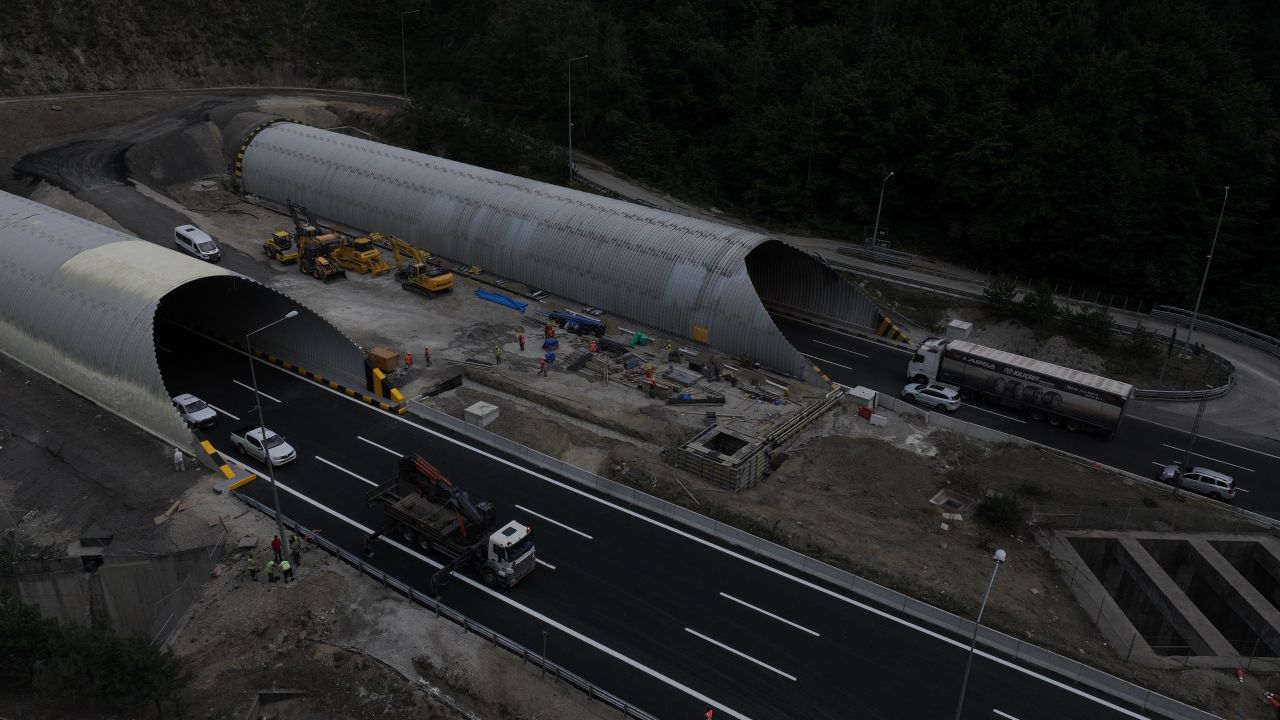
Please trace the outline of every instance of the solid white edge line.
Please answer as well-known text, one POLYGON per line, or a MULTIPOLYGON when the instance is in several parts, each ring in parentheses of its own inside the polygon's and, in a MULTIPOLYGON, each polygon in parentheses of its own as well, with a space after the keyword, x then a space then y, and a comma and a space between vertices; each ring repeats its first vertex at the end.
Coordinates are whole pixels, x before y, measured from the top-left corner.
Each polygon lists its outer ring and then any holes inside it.
POLYGON ((690 628, 686 627, 685 631, 725 650, 775 673, 795 682, 797 678, 725 644, 711 638, 690 628))
POLYGON ((833 348, 843 352, 860 356, 865 358, 870 356, 856 351, 848 350, 849 349, 833 344, 814 339, 813 342, 833 348))
MULTIPOLYGON (((1227 441, 1218 439, 1205 435, 1197 435, 1198 441, 1206 440, 1218 443, 1256 454, 1275 459, 1280 460, 1280 455, 1265 452, 1227 441)), ((1129 413, 1124 416, 1130 418, 1150 424, 1165 428, 1186 435, 1191 434, 1187 430, 1175 427, 1129 413)))
POLYGON ((1017 720, 1019 719, 1009 714, 993 708, 992 712, 999 716, 1008 720, 1017 720))
MULTIPOLYGON (((1241 469, 1242 470, 1250 472, 1256 472, 1252 469, 1223 460, 1195 452, 1193 452, 1192 455, 1206 459, 1218 463, 1241 469)), ((1161 446, 1185 453, 1187 448, 1180 448, 1163 442, 1161 446)))
POLYGON ((816 637, 820 637, 819 633, 796 623, 765 610, 726 593, 720 591, 719 595, 772 618, 816 637))
MULTIPOLYGON (((277 403, 282 403, 282 401, 260 390, 256 392, 263 397, 267 398, 276 402, 277 403)), ((235 379, 231 380, 236 384, 248 390, 253 391, 253 387, 235 379)))
POLYGON ((404 455, 391 449, 370 440, 361 436, 357 435, 357 439, 382 450, 403 459, 404 455))
MULTIPOLYGON (((969 643, 947 637, 939 633, 779 569, 679 529, 595 495, 585 490, 554 479, 509 460, 494 455, 441 432, 433 430, 403 416, 389 414, 319 383, 309 383, 314 386, 361 407, 418 429, 441 440, 469 449, 478 454, 562 489, 648 523, 711 549, 792 581, 800 585, 955 647, 968 651, 969 643)), ((1147 720, 1146 717, 1082 690, 980 649, 974 649, 974 654, 994 662, 1137 720, 1147 720)), ((619 654, 618 658, 704 701, 708 699, 663 675, 619 654)), ((311 382, 283 368, 266 362, 267 366, 303 382, 311 382)), ((206 338, 243 355, 242 351, 218 340, 206 338)), ((747 718, 739 713, 726 709, 727 713, 747 718)), ((583 638, 595 646, 596 641, 583 638)), ((561 628, 560 623, 547 619, 561 628)), ((504 598, 514 606, 524 608, 504 598)), ((607 650, 611 655, 617 651, 607 650)))
POLYGON ((367 479, 339 465, 320 456, 316 455, 315 459, 365 483, 376 488, 378 485, 374 482, 367 479))
POLYGON ((239 417, 224 410, 210 403, 206 403, 209 407, 213 409, 219 413, 227 416, 238 422, 241 420, 239 417))
POLYGON ((862 337, 856 335, 806 321, 786 316, 785 320, 789 322, 795 322, 817 328, 821 330, 866 343, 892 351, 910 355, 915 352, 909 349, 896 347, 862 337))
POLYGON ((823 358, 805 353, 800 353, 804 356, 816 361, 843 368, 853 370, 850 366, 845 365, 823 358))
MULTIPOLYGON (((692 697, 729 715, 745 720, 752 720, 750 716, 732 709, 723 703, 678 682, 674 679, 627 656, 533 609, 519 603, 507 596, 463 575, 454 575, 454 578, 562 632, 692 697)), ((285 491, 366 533, 371 534, 371 529, 276 480, 276 486, 285 491)), ((441 564, 384 535, 380 540, 437 569, 443 568, 441 564)), ((262 477, 266 476, 255 468, 231 459, 224 455, 224 458, 262 477)))
POLYGON ((564 529, 579 535, 589 540, 594 540, 592 536, 539 513, 531 510, 526 507, 516 504, 514 507, 541 519, 551 523, 564 529))
POLYGON ((536 562, 552 570, 557 570, 556 566, 549 563, 539 558, 535 558, 536 562))

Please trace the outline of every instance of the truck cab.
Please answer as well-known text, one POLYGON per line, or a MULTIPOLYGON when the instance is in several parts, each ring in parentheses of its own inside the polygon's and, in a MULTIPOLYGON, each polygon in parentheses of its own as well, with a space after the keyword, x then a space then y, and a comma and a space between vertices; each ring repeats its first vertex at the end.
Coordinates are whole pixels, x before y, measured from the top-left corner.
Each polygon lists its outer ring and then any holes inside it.
POLYGON ((931 337, 922 342, 913 355, 908 365, 907 378, 918 383, 928 383, 937 381, 942 353, 945 348, 945 340, 935 337, 931 337))
POLYGON ((536 562, 536 553, 531 528, 513 520, 509 522, 490 536, 485 566, 481 574, 485 583, 489 585, 513 586, 531 572, 536 562))

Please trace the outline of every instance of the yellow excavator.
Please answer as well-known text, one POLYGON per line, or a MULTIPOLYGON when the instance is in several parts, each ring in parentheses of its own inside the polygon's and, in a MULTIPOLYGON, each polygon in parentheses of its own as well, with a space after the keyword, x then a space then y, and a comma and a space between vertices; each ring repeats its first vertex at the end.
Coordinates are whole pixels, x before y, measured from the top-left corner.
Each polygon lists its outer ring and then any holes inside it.
POLYGON ((342 268, 362 274, 372 273, 373 276, 379 276, 390 271, 391 267, 382 257, 370 236, 363 236, 358 238, 342 240, 341 244, 332 251, 331 258, 342 268))
POLYGON ((401 281, 402 289, 429 297, 449 291, 454 283, 453 273, 446 269, 429 261, 431 254, 416 247, 395 236, 383 236, 391 248, 396 265, 396 278, 401 281))

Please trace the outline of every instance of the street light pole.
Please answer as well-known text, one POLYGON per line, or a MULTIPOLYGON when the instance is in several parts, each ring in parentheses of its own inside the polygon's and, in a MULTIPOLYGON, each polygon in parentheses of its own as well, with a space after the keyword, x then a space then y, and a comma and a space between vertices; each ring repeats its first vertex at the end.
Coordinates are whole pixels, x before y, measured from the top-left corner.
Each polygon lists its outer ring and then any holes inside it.
POLYGON ((259 420, 260 436, 263 446, 274 507, 275 517, 278 533, 282 543, 282 554, 287 557, 290 553, 288 537, 284 530, 281 518, 281 512, 274 472, 274 466, 271 460, 270 450, 266 446, 266 429, 262 406, 262 400, 256 379, 256 371, 250 341, 252 335, 267 329, 279 323, 297 316, 298 310, 291 310, 285 316, 245 335, 245 341, 250 363, 252 385, 256 403, 259 420))
POLYGON ((405 30, 405 15, 418 13, 422 10, 413 10, 400 13, 401 34, 402 56, 402 70, 403 90, 402 95, 408 100, 407 87, 407 72, 405 30))
POLYGON ((569 124, 568 131, 569 135, 568 140, 569 168, 569 183, 572 184, 575 174, 575 167, 573 159, 573 130, 572 99, 572 62, 578 60, 587 59, 588 55, 568 59, 568 118, 569 124))
MULTIPOLYGON (((1225 186, 1223 200, 1213 238, 1195 303, 1186 339, 1183 343, 1189 351, 1192 347, 1192 335, 1197 324, 1200 305, 1218 238, 1229 194, 1229 186, 1225 186)), ((1160 382, 1162 384, 1169 357, 1172 353, 1172 347, 1170 353, 1166 354, 1160 377, 1160 382)))
POLYGON ((998 548, 994 553, 992 558, 994 562, 993 570, 980 607, 974 627, 974 631, 966 662, 961 689, 955 715, 955 720, 960 720, 964 702, 978 632, 987 601, 1000 566, 1006 559, 1006 551, 998 548))
POLYGON ((882 185, 871 241, 871 244, 874 246, 878 237, 878 230, 885 191, 885 187, 889 179, 894 175, 896 171, 890 171, 882 181, 882 185))

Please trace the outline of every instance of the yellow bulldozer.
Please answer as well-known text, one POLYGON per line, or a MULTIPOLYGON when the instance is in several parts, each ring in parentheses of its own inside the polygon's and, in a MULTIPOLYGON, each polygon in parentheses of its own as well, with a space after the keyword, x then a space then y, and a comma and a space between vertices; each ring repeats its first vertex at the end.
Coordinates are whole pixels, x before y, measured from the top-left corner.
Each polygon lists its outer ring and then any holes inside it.
POLYGON ((454 277, 452 272, 436 264, 429 262, 431 254, 412 245, 396 237, 383 235, 384 239, 389 243, 396 265, 396 276, 405 290, 430 297, 449 291, 453 287, 454 277))
POLYGON ((379 276, 390 271, 391 267, 383 258, 370 237, 365 236, 352 239, 344 239, 331 253, 332 259, 342 268, 362 274, 372 273, 373 276, 379 276))

